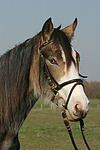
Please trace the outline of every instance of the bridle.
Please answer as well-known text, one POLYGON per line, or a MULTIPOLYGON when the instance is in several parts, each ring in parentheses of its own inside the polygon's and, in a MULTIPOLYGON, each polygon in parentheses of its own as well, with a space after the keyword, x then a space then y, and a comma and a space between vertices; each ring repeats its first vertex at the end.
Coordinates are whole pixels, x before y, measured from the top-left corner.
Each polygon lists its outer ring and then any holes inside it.
MULTIPOLYGON (((67 101, 66 102, 62 104, 62 116, 64 120, 64 123, 67 129, 71 139, 73 145, 75 150, 79 150, 78 149, 75 143, 72 133, 69 123, 68 118, 67 120, 66 112, 69 101, 73 91, 77 85, 82 85, 82 86, 84 89, 83 80, 79 78, 78 80, 77 78, 75 79, 69 80, 65 82, 61 83, 63 84, 58 84, 58 83, 54 78, 49 69, 45 61, 45 56, 41 53, 42 49, 43 48, 54 41, 50 40, 50 41, 43 43, 45 44, 40 45, 39 49, 40 51, 40 55, 43 60, 44 67, 45 71, 45 75, 48 81, 49 86, 50 84, 51 89, 54 94, 53 99, 57 97, 55 96, 58 95, 58 91, 62 89, 63 87, 73 83, 75 83, 72 87, 67 98, 67 101)), ((90 150, 90 148, 86 140, 83 132, 84 130, 84 124, 83 120, 80 120, 80 125, 82 136, 86 145, 88 150, 90 150)), ((87 76, 84 76, 79 73, 79 76, 83 78, 87 78, 87 76)))
MULTIPOLYGON (((40 52, 40 56, 42 57, 44 63, 42 64, 44 64, 45 72, 46 77, 48 81, 48 83, 50 86, 52 91, 53 91, 55 97, 58 93, 58 91, 62 89, 63 87, 73 83, 75 83, 72 87, 69 94, 66 102, 65 105, 62 106, 66 109, 67 109, 67 106, 69 102, 71 95, 73 91, 77 85, 82 85, 84 89, 83 80, 79 78, 78 80, 77 78, 75 79, 69 80, 65 82, 61 83, 63 84, 58 84, 58 83, 54 78, 49 69, 45 61, 45 57, 41 52, 42 48, 43 48, 54 41, 51 40, 47 42, 46 42, 39 47, 40 52)), ((87 76, 84 76, 79 73, 79 76, 83 78, 87 78, 87 76)))

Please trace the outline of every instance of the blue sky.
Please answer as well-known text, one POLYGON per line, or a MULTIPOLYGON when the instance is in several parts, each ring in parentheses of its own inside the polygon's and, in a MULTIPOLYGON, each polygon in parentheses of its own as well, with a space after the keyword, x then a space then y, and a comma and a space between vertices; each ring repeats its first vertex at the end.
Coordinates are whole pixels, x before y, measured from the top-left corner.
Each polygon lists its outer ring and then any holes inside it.
POLYGON ((61 23, 62 27, 62 28, 72 23, 75 17, 79 18, 78 19, 78 25, 75 34, 75 38, 73 42, 72 43, 75 49, 80 53, 81 57, 80 68, 80 72, 83 74, 87 74, 88 76, 88 81, 100 81, 100 27, 100 0, 46 0, 0 0, 0 55, 1 55, 6 51, 9 49, 13 48, 16 44, 18 44, 26 40, 27 38, 32 37, 40 31, 45 20, 51 17, 55 27, 59 26, 61 23))

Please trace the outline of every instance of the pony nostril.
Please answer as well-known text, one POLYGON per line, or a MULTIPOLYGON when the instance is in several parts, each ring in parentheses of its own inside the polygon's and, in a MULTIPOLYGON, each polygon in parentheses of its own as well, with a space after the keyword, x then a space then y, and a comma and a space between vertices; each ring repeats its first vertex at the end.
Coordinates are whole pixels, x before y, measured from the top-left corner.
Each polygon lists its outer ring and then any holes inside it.
POLYGON ((90 102, 88 102, 88 107, 90 107, 90 102))
POLYGON ((77 116, 82 115, 82 107, 80 103, 78 103, 77 105, 76 103, 74 110, 74 114, 77 116))

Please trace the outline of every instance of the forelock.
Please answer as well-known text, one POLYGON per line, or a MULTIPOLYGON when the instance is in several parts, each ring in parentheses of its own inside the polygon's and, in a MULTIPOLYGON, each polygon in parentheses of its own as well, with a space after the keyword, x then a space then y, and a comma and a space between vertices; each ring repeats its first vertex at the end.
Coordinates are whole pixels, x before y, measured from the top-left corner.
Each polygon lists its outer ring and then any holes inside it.
POLYGON ((54 31, 52 37, 53 42, 55 43, 59 50, 60 45, 61 46, 66 56, 67 60, 67 65, 69 68, 72 60, 73 62, 72 51, 69 38, 68 37, 61 29, 60 31, 57 27, 57 29, 54 29, 54 31))

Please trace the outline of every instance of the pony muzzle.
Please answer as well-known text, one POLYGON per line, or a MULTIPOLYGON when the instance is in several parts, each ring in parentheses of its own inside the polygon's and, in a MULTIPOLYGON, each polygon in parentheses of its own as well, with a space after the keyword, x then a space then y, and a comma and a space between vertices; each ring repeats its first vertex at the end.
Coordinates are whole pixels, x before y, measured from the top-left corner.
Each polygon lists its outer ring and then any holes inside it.
POLYGON ((69 112, 71 111, 68 109, 66 110, 66 114, 67 116, 69 121, 78 121, 86 117, 87 113, 88 113, 89 109, 85 109, 87 110, 83 109, 81 102, 76 102, 75 107, 74 105, 73 111, 69 112))

